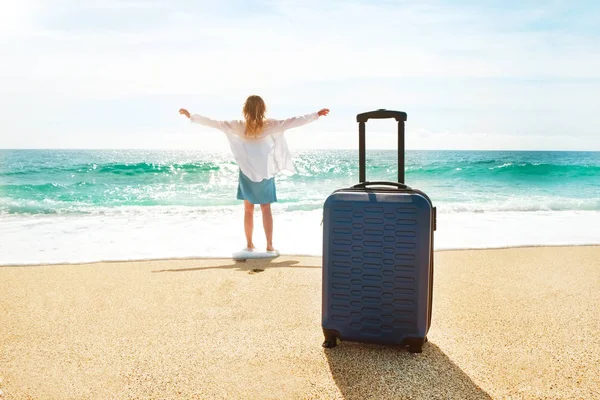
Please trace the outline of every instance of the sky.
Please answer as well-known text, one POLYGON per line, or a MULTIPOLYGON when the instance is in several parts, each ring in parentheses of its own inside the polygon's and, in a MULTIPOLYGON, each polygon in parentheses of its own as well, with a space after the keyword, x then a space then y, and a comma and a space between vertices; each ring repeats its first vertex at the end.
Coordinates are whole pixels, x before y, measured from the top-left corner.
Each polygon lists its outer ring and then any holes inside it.
MULTIPOLYGON (((239 119, 245 97, 258 93, 266 100, 269 116, 280 119, 330 108, 332 114, 311 124, 285 133, 292 148, 358 148, 356 113, 384 108, 407 112, 407 149, 546 150, 600 150, 600 3, 596 1, 498 1, 484 0, 432 1, 352 0, 304 1, 208 0, 0 0, 0 148, 133 148, 227 150, 227 139, 219 132, 191 123, 177 112, 181 108, 217 119, 239 119)), ((376 121, 367 123, 367 148, 395 148, 395 124, 391 121, 376 121)))

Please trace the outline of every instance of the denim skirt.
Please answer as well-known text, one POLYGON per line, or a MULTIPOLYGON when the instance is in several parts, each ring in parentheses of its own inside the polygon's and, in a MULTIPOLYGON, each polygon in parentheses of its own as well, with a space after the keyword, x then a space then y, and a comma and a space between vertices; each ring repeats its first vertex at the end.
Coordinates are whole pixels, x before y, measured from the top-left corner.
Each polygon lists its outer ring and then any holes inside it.
POLYGON ((253 204, 269 204, 277 201, 275 183, 274 177, 257 182, 252 181, 239 170, 239 177, 237 195, 237 199, 242 200, 246 200, 253 204))

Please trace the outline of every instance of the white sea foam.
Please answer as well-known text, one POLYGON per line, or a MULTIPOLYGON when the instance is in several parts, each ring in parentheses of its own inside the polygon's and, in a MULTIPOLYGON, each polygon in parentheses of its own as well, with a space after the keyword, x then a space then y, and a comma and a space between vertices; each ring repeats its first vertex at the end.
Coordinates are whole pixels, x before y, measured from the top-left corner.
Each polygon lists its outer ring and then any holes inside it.
MULTIPOLYGON (((189 207, 125 207, 109 209, 86 215, 0 215, 0 264, 72 263, 111 260, 201 257, 228 257, 245 245, 242 206, 232 207, 197 208, 189 207)), ((490 248, 520 246, 600 244, 600 211, 468 212, 450 212, 441 207, 438 214, 438 229, 435 235, 435 249, 490 248)), ((282 254, 320 256, 322 252, 322 210, 288 210, 286 204, 274 204, 275 232, 275 244, 282 254)), ((261 248, 265 245, 259 208, 255 216, 255 244, 261 248)))

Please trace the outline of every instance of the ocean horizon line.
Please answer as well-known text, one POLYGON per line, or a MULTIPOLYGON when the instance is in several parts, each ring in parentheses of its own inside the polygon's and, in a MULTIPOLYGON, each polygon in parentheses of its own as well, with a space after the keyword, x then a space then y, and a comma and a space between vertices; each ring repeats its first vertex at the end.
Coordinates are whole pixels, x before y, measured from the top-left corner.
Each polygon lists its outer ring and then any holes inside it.
MULTIPOLYGON (((218 153, 230 153, 229 149, 217 150, 210 150, 183 148, 90 148, 4 148, 0 147, 0 151, 170 151, 193 152, 218 153)), ((517 153, 532 152, 563 153, 600 153, 600 149, 596 150, 572 150, 550 149, 441 149, 406 148, 405 151, 434 152, 513 152, 517 153)), ((355 148, 298 148, 291 150, 292 152, 299 151, 358 151, 358 146, 355 148)), ((366 152, 373 151, 398 151, 394 148, 368 148, 366 152)))

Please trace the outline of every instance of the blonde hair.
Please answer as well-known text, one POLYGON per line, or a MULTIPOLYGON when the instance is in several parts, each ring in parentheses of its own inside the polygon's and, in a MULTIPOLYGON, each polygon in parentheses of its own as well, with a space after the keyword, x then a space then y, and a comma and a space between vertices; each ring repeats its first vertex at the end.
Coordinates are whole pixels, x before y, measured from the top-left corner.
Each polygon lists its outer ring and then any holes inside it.
POLYGON ((247 98, 243 108, 243 113, 246 123, 246 129, 245 133, 247 137, 255 137, 259 136, 263 129, 265 121, 266 106, 262 98, 256 95, 252 95, 247 98))

